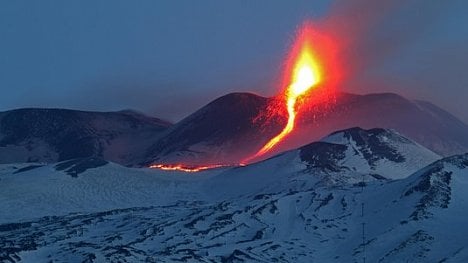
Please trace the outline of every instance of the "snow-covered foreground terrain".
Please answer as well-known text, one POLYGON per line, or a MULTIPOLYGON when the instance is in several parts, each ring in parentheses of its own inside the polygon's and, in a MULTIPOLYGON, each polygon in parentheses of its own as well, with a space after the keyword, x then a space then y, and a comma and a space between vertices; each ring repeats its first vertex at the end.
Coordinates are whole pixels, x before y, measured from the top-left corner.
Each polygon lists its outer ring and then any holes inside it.
POLYGON ((166 205, 179 199, 198 200, 202 199, 202 193, 195 188, 196 184, 191 182, 199 178, 205 178, 204 174, 181 174, 148 169, 137 169, 127 168, 113 163, 109 163, 104 166, 86 171, 73 176, 63 171, 57 171, 54 165, 48 165, 17 173, 11 172, 17 170, 12 167, 31 167, 31 164, 24 165, 2 165, 0 169, 1 194, 0 199, 2 211, 0 218, 0 223, 11 222, 19 219, 24 220, 49 215, 63 215, 74 212, 95 212, 113 209, 139 206, 166 205))
POLYGON ((362 262, 364 256, 367 262, 466 262, 468 258, 468 224, 465 218, 468 198, 468 154, 441 159, 435 154, 392 131, 376 129, 366 131, 357 128, 335 133, 323 140, 249 166, 213 170, 194 174, 127 168, 95 158, 87 158, 43 166, 27 164, 5 165, 0 166, 0 261, 17 262, 243 262, 362 262))

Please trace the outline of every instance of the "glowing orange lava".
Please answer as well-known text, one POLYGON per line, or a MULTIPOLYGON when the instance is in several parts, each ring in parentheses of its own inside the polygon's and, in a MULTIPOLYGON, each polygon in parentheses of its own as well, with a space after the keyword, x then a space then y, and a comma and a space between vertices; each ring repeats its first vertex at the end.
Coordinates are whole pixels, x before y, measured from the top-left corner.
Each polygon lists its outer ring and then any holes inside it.
POLYGON ((198 172, 211 169, 223 167, 227 167, 229 165, 216 165, 196 166, 187 166, 180 164, 169 165, 159 164, 154 164, 150 166, 149 167, 149 168, 153 168, 170 171, 174 171, 193 172, 198 172))
POLYGON ((291 76, 284 94, 288 117, 287 123, 283 130, 269 141, 254 155, 242 162, 247 163, 251 160, 263 155, 269 151, 280 142, 294 129, 295 121, 297 113, 296 104, 299 98, 307 93, 321 82, 322 78, 321 68, 317 57, 312 47, 312 32, 308 23, 305 23, 303 27, 299 33, 298 38, 291 55, 294 62, 293 63, 291 76))
MULTIPOLYGON (((306 21, 297 32, 295 40, 284 64, 284 70, 282 82, 280 83, 282 91, 280 97, 279 104, 272 104, 272 113, 283 116, 287 111, 287 123, 280 133, 271 139, 258 151, 253 155, 241 161, 239 166, 243 166, 259 159, 269 152, 280 143, 294 130, 297 120, 301 119, 298 113, 312 109, 316 105, 328 105, 334 101, 335 91, 336 87, 341 83, 343 72, 343 68, 338 58, 341 42, 336 41, 338 35, 323 31, 326 27, 319 31, 320 25, 313 27, 311 22, 306 21)), ((154 164, 149 167, 164 170, 190 172, 197 172, 215 168, 237 166, 220 164, 210 165, 192 166, 180 164, 154 164)), ((269 115, 270 111, 263 114, 269 115)))

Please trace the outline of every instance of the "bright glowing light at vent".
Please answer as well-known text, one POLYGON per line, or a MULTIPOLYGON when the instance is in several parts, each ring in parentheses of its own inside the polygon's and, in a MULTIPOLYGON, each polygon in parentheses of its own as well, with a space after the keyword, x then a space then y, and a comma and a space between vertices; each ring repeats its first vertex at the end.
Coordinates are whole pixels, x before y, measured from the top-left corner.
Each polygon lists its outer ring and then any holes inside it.
POLYGON ((296 55, 294 64, 291 81, 285 92, 285 99, 288 115, 288 120, 286 125, 283 130, 269 141, 253 156, 243 161, 247 163, 247 162, 263 155, 269 151, 289 134, 294 128, 296 116, 297 114, 296 103, 299 97, 307 93, 311 89, 321 82, 321 74, 318 60, 314 55, 312 47, 312 43, 309 25, 306 23, 300 32, 297 39, 296 48, 299 48, 296 54, 294 54, 294 49, 292 56, 296 55))

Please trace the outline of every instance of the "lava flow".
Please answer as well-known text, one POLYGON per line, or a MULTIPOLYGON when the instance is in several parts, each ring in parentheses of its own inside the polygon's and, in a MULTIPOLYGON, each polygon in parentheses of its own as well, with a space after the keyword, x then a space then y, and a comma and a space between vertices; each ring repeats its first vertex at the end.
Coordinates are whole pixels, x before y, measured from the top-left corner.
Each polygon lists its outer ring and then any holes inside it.
POLYGON ((312 47, 312 30, 309 23, 305 23, 299 32, 299 33, 289 59, 292 63, 290 77, 288 81, 287 87, 284 93, 284 98, 288 115, 287 124, 280 133, 271 139, 254 155, 244 160, 243 163, 248 163, 252 160, 264 155, 280 142, 294 129, 296 116, 298 111, 297 106, 298 99, 307 93, 321 82, 322 78, 321 68, 317 57, 312 47))
POLYGON ((227 165, 216 165, 196 166, 187 166, 179 164, 173 165, 158 164, 154 164, 154 165, 149 166, 149 168, 154 168, 162 170, 173 171, 193 172, 198 172, 206 170, 229 166, 227 165))

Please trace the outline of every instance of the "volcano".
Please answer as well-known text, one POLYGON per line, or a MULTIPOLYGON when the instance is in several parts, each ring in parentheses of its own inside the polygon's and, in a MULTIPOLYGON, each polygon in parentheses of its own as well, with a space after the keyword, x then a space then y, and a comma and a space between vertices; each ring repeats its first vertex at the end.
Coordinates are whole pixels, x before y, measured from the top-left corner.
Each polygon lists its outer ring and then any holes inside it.
MULTIPOLYGON (((265 155, 265 158, 286 150, 302 146, 304 141, 314 141, 319 140, 333 131, 346 129, 358 126, 367 129, 378 127, 392 129, 441 155, 445 156, 462 153, 468 150, 468 126, 449 113, 429 102, 417 100, 410 100, 396 94, 388 93, 361 95, 346 93, 340 93, 333 104, 327 103, 320 104, 307 108, 298 115, 295 130, 269 154, 265 155)), ((240 163, 243 158, 255 154, 268 140, 281 131, 286 122, 286 115, 278 115, 272 118, 264 118, 259 120, 258 116, 263 112, 268 112, 270 105, 276 103, 274 98, 266 98, 248 93, 232 93, 215 100, 178 123, 166 131, 158 142, 151 147, 143 164, 158 163, 182 163, 193 164, 240 163)))

